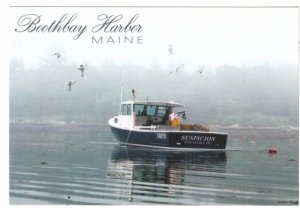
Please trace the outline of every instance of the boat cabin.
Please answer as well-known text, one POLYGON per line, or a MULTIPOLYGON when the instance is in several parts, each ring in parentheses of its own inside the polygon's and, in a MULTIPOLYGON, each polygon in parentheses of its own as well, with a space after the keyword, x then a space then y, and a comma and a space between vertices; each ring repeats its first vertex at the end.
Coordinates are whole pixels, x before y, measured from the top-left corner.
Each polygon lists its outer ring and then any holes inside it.
POLYGON ((170 113, 174 112, 174 108, 179 107, 183 107, 184 105, 178 103, 172 102, 158 102, 136 101, 127 101, 121 103, 120 108, 119 116, 116 118, 115 122, 124 127, 133 128, 148 129, 154 126, 167 126, 166 122, 168 121, 170 113))

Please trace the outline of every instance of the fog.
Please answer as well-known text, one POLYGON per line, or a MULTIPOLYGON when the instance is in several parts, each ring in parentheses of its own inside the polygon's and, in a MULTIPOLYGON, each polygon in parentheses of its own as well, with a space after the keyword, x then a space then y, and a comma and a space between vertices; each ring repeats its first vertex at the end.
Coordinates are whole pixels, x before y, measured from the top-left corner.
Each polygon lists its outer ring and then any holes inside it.
POLYGON ((215 125, 230 125, 234 124, 257 126, 298 125, 298 70, 296 65, 283 65, 272 67, 267 64, 250 67, 237 67, 226 65, 215 68, 205 67, 203 74, 183 67, 179 72, 170 74, 173 66, 165 68, 155 63, 148 67, 132 64, 120 65, 110 62, 99 65, 88 65, 82 78, 77 63, 70 63, 63 59, 56 59, 46 59, 36 70, 25 69, 23 63, 12 59, 10 66, 10 121, 32 120, 36 121, 51 120, 71 122, 83 122, 105 124, 110 117, 118 114, 120 101, 121 82, 123 85, 123 100, 132 99, 131 90, 135 89, 137 100, 152 100, 175 101, 184 104, 188 119, 187 122, 197 122, 215 125), (71 80, 77 80, 70 92, 65 84, 71 80))
POLYGON ((194 8, 190 7, 178 8, 143 7, 138 8, 86 7, 71 8, 57 7, 13 7, 10 14, 10 121, 23 120, 48 120, 72 122, 106 123, 109 118, 117 114, 119 109, 121 85, 123 84, 123 100, 131 99, 131 90, 135 88, 137 100, 153 100, 176 101, 184 104, 190 122, 198 122, 216 125, 248 125, 265 126, 298 125, 298 32, 298 8, 194 8), (106 30, 100 30, 104 16, 123 17, 120 21, 112 23, 106 30), (128 25, 132 18, 136 18, 131 25, 140 29, 129 32, 111 32, 112 28, 128 25), (55 29, 63 26, 71 17, 75 19, 70 23, 76 32, 55 29), (140 43, 118 43, 118 38, 141 39, 140 43), (79 64, 87 64, 84 77, 80 77, 79 64), (77 80, 70 92, 65 84, 72 80, 77 80), (200 66, 205 66, 203 75, 196 71, 200 66), (174 50, 172 56, 168 52, 168 48, 171 43, 174 50), (179 66, 183 66, 178 73, 169 74, 179 66), (60 58, 53 56, 56 51, 62 53, 60 58), (93 37, 98 40, 105 39, 100 43, 92 42, 93 37), (86 28, 85 32, 76 31, 79 28, 86 28), (62 20, 61 26, 53 26, 62 20), (27 27, 32 21, 34 26, 27 27), (108 41, 112 37, 116 42, 108 41))

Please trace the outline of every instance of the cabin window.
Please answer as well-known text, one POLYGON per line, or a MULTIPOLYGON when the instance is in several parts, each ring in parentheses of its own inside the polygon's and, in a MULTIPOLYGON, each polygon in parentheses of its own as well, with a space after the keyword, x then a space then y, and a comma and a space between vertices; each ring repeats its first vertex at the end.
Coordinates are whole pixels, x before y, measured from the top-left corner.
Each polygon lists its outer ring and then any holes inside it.
POLYGON ((162 117, 166 114, 167 108, 166 106, 160 106, 158 107, 157 116, 162 117))
POLYGON ((127 115, 131 115, 132 112, 131 108, 132 110, 132 106, 133 105, 129 104, 127 106, 127 115))
POLYGON ((126 104, 123 104, 122 107, 122 115, 126 115, 127 113, 127 111, 126 104))
POLYGON ((147 115, 150 116, 154 116, 156 112, 156 106, 154 106, 148 105, 147 108, 147 115))
POLYGON ((147 116, 147 111, 146 113, 145 105, 140 104, 136 104, 135 103, 134 108, 135 115, 140 116, 147 116))

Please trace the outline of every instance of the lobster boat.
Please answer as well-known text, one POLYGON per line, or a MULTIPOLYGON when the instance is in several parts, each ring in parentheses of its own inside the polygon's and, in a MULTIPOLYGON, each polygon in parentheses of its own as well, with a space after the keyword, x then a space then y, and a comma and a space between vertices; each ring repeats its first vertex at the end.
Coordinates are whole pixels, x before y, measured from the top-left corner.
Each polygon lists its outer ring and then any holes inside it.
POLYGON ((183 120, 186 118, 185 111, 179 111, 180 108, 184 107, 184 105, 172 101, 168 102, 156 101, 134 101, 127 101, 121 102, 119 115, 109 119, 108 123, 115 137, 121 144, 130 145, 152 147, 158 148, 181 149, 189 150, 202 149, 214 149, 218 150, 226 148, 228 133, 212 132, 208 126, 191 124, 184 124, 183 120))

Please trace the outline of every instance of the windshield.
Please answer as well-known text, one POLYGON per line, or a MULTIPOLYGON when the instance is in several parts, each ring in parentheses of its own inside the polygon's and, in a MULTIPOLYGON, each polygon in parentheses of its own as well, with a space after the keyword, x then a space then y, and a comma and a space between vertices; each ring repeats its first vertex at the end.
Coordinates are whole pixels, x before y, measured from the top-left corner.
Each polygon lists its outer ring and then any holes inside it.
POLYGON ((155 116, 162 117, 166 114, 168 107, 166 106, 148 105, 138 104, 134 104, 134 111, 136 116, 155 116))
POLYGON ((145 105, 139 104, 134 104, 134 109, 135 115, 140 116, 144 115, 145 117, 147 115, 145 107, 145 105))

